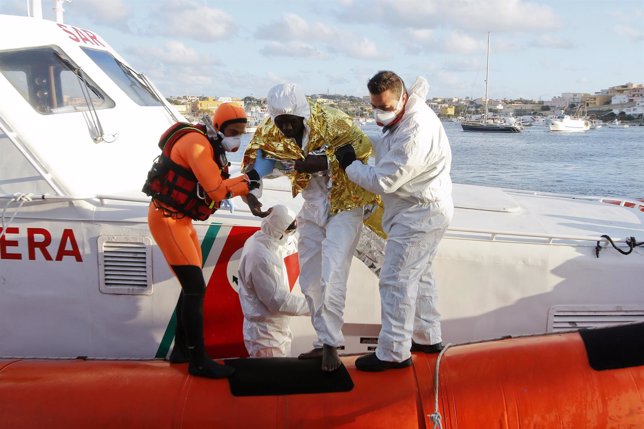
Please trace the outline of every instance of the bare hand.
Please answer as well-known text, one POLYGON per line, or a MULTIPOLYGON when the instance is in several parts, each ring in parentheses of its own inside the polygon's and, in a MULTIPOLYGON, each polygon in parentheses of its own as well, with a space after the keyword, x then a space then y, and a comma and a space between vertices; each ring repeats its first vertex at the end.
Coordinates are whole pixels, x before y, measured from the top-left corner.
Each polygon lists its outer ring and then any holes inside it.
POLYGON ((249 209, 254 216, 265 218, 270 213, 270 209, 266 211, 261 211, 262 204, 254 194, 250 193, 245 196, 249 209))
POLYGON ((315 173, 320 171, 324 171, 328 169, 328 163, 326 155, 313 155, 309 154, 304 160, 296 160, 294 166, 296 171, 302 173, 315 173))

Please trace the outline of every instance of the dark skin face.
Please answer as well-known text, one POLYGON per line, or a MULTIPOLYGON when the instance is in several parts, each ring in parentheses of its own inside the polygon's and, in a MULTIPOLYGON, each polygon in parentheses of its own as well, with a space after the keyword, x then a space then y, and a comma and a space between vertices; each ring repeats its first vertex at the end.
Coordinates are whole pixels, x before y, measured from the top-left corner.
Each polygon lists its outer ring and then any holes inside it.
POLYGON ((304 118, 302 117, 288 114, 284 114, 275 117, 274 122, 276 126, 285 137, 294 139, 301 148, 301 146, 304 133, 304 118))

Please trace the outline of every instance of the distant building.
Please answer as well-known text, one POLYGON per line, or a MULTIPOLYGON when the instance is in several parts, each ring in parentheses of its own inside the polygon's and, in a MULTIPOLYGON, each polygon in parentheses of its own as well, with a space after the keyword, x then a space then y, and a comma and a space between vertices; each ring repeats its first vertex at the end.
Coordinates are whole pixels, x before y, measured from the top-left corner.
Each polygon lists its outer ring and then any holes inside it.
POLYGON ((440 116, 449 117, 454 117, 455 115, 455 106, 453 105, 443 105, 439 110, 439 112, 438 112, 440 116))
POLYGON ((238 98, 226 97, 220 97, 216 98, 212 97, 203 97, 192 104, 192 112, 198 114, 213 113, 221 104, 226 103, 231 103, 239 106, 245 108, 243 100, 238 98))

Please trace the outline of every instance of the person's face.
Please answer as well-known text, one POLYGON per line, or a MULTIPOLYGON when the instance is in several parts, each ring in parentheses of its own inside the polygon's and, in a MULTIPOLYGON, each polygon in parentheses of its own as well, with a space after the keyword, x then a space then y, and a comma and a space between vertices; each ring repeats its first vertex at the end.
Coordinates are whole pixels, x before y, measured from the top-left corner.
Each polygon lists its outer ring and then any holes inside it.
MULTIPOLYGON (((388 89, 379 94, 370 94, 370 100, 371 104, 374 109, 379 109, 385 111, 395 111, 398 103, 400 99, 400 94, 396 94, 392 92, 392 90, 388 89)), ((402 105, 407 101, 407 95, 403 93, 402 105)))
POLYGON ((233 137, 240 136, 245 133, 246 124, 244 123, 234 123, 227 125, 224 129, 223 133, 225 137, 233 137))
POLYGON ((288 138, 292 138, 296 139, 302 136, 304 129, 304 119, 305 118, 293 115, 285 114, 283 115, 275 116, 274 122, 276 126, 284 136, 288 138))

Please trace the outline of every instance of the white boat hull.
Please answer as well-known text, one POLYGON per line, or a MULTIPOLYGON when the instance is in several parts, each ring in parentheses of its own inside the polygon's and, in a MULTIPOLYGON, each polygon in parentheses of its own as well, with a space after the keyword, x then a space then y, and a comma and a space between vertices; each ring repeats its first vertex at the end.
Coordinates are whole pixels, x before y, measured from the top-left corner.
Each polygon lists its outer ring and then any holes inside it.
POLYGON ((590 129, 591 127, 590 121, 586 119, 565 117, 564 119, 555 119, 550 121, 549 126, 550 131, 575 132, 584 132, 590 129))

